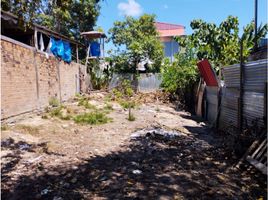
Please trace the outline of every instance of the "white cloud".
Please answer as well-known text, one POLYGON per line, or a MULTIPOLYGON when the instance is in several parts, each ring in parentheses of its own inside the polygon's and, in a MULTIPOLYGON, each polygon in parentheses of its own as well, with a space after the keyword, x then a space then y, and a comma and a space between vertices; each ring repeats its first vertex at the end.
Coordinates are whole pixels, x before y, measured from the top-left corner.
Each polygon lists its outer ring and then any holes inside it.
POLYGON ((118 4, 118 7, 120 15, 132 16, 134 17, 139 16, 141 15, 143 11, 141 6, 134 0, 128 0, 128 2, 122 2, 118 4))
POLYGON ((165 8, 163 9, 168 9, 168 5, 165 4, 163 7, 165 8))

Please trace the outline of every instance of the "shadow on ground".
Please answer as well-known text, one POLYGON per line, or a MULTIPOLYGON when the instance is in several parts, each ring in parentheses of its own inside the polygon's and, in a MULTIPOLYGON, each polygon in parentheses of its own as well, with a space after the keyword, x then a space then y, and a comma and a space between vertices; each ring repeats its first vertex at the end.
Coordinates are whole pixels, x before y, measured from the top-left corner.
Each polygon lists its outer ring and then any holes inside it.
MULTIPOLYGON (((194 137, 182 136, 170 140, 164 140, 148 136, 141 137, 131 141, 126 145, 122 147, 123 151, 117 152, 113 152, 105 156, 98 156, 70 164, 64 164, 46 169, 32 168, 31 175, 22 175, 13 185, 13 187, 3 187, 7 185, 8 179, 2 181, 2 199, 52 199, 56 200, 65 199, 153 199, 255 199, 262 196, 266 198, 266 189, 265 185, 261 185, 251 174, 244 174, 240 171, 236 171, 228 170, 232 162, 215 146, 213 146, 203 140, 199 140, 194 137)), ((7 172, 2 168, 3 176, 7 172)))

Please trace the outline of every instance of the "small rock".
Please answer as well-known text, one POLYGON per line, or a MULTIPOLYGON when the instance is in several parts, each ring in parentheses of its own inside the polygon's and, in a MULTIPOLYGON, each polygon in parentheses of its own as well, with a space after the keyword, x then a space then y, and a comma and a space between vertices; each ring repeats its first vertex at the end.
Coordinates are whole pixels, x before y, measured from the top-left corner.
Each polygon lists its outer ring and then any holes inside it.
POLYGON ((132 165, 137 166, 140 165, 136 162, 132 161, 131 164, 132 165))
POLYGON ((76 166, 72 166, 73 171, 74 170, 77 170, 79 168, 76 166))
POLYGON ((105 176, 104 175, 101 179, 100 177, 100 181, 105 181, 109 179, 105 176))
POLYGON ((132 173, 136 175, 142 174, 142 171, 140 170, 133 170, 132 173))
POLYGON ((41 191, 41 195, 45 195, 50 191, 47 189, 45 189, 41 191))
POLYGON ((73 178, 71 181, 72 183, 76 183, 77 182, 77 178, 73 178))
POLYGON ((65 183, 62 185, 66 188, 69 188, 70 186, 70 184, 69 183, 65 183))
POLYGON ((56 196, 52 199, 55 200, 63 200, 63 198, 62 197, 58 197, 56 196))
POLYGON ((65 129, 69 127, 69 125, 67 124, 63 124, 62 127, 63 128, 65 129))

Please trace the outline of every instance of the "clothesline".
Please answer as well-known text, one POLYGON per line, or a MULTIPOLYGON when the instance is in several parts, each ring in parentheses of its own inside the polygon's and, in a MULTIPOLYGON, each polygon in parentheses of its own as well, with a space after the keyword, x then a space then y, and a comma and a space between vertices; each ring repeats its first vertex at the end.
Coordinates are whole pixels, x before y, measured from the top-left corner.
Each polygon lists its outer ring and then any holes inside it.
POLYGON ((50 54, 52 53, 55 56, 60 58, 65 61, 65 62, 70 63, 72 59, 71 58, 71 50, 70 43, 62 40, 56 40, 52 37, 50 37, 50 40, 47 47, 46 46, 46 51, 45 49, 43 37, 42 33, 40 33, 39 44, 40 48, 38 47, 37 47, 39 50, 47 53, 50 54))

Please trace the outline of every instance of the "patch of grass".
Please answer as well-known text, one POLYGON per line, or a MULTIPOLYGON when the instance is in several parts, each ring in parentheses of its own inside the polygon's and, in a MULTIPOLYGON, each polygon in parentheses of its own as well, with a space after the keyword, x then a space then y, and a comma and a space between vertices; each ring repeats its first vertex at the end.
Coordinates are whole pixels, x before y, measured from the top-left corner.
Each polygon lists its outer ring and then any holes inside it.
POLYGON ((116 101, 121 99, 122 97, 123 99, 123 93, 121 92, 117 89, 113 89, 112 92, 114 96, 116 101))
MULTIPOLYGON (((72 118, 71 114, 70 116, 71 110, 62 105, 58 106, 60 107, 53 108, 49 111, 49 115, 52 117, 58 117, 60 119, 64 120, 68 120, 72 119, 72 118), (62 112, 65 111, 62 109, 66 109, 66 112, 62 112)), ((44 118, 43 116, 41 117, 45 119, 49 117, 45 115, 44 114, 44 118)))
POLYGON ((51 110, 50 111, 49 113, 51 117, 60 117, 60 116, 62 113, 62 108, 64 107, 60 106, 58 107, 57 107, 51 110))
POLYGON ((112 100, 112 96, 113 95, 109 94, 105 96, 104 99, 105 102, 110 102, 112 100))
POLYGON ((122 100, 118 103, 122 106, 122 108, 126 109, 131 108, 135 108, 136 105, 135 102, 131 101, 122 100))
POLYGON ((27 133, 33 135, 39 134, 39 130, 38 127, 26 125, 20 124, 21 125, 16 125, 15 128, 20 130, 24 133, 27 133))
POLYGON ((59 118, 63 120, 68 120, 72 119, 72 116, 70 115, 60 115, 59 118))
POLYGON ((49 105, 53 107, 59 107, 60 105, 60 103, 58 99, 54 97, 51 97, 49 100, 49 105))
POLYGON ((9 126, 5 124, 1 124, 1 131, 5 131, 8 130, 9 126))
POLYGON ((43 119, 48 119, 48 115, 46 114, 44 114, 40 117, 43 119))
POLYGON ((77 93, 76 92, 75 97, 80 98, 83 96, 79 93, 77 93))
POLYGON ((86 113, 79 115, 78 115, 74 117, 74 121, 77 123, 84 124, 89 124, 93 125, 104 124, 110 121, 111 121, 111 119, 107 117, 105 113, 97 111, 93 111, 95 112, 86 113))
POLYGON ((78 106, 83 106, 87 109, 96 109, 96 106, 93 105, 89 103, 87 98, 85 97, 81 97, 83 98, 80 98, 78 102, 78 106))
POLYGON ((160 111, 159 107, 157 107, 156 110, 158 113, 160 111))
POLYGON ((107 102, 104 107, 105 110, 114 110, 112 105, 111 104, 107 104, 107 102))

